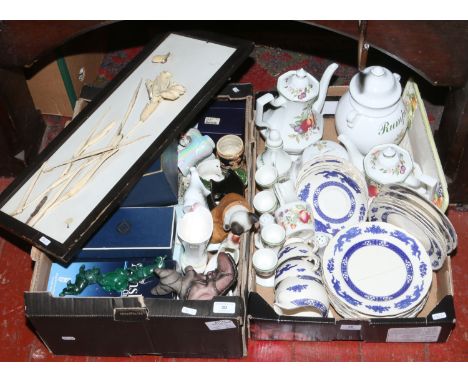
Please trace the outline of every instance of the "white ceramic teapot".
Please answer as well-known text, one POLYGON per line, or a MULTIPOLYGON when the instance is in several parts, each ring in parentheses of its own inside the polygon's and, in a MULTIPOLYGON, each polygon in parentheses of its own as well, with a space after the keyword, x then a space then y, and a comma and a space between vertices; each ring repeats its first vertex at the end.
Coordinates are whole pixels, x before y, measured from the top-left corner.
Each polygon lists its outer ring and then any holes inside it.
MULTIPOLYGON (((319 82, 310 74, 303 69, 289 71, 278 77, 277 88, 279 95, 276 99, 272 94, 268 93, 257 99, 256 104, 256 122, 257 126, 280 131, 284 145, 284 149, 288 154, 299 155, 308 146, 321 139, 323 132, 323 118, 321 114, 330 80, 338 65, 334 63, 328 66, 319 82), (276 108, 264 112, 264 108, 268 103, 276 108)), ((261 132, 265 136, 267 132, 261 132)))
POLYGON ((379 66, 371 66, 356 74, 351 80, 349 90, 339 100, 335 115, 335 123, 338 134, 346 135, 356 146, 361 153, 365 155, 376 145, 389 143, 398 144, 404 136, 408 122, 408 114, 401 97, 402 91, 399 75, 379 66))

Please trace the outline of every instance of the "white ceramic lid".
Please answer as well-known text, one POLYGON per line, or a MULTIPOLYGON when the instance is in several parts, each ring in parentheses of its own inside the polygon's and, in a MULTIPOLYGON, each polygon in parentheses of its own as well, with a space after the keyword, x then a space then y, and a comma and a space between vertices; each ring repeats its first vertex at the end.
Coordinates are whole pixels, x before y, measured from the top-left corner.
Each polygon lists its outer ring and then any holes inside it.
POLYGON ((384 67, 376 66, 371 66, 356 74, 351 80, 349 90, 352 97, 356 102, 366 107, 377 108, 384 108, 392 106, 400 99, 402 92, 399 75, 393 73, 384 67))
POLYGON ((364 167, 366 175, 370 178, 381 184, 398 183, 402 182, 406 179, 413 169, 413 163, 410 154, 405 150, 399 146, 392 144, 377 145, 368 153, 364 159, 364 167))
POLYGON ((319 82, 311 75, 303 69, 289 71, 283 74, 278 78, 277 89, 280 94, 289 100, 301 102, 306 102, 316 97, 319 91, 319 82))

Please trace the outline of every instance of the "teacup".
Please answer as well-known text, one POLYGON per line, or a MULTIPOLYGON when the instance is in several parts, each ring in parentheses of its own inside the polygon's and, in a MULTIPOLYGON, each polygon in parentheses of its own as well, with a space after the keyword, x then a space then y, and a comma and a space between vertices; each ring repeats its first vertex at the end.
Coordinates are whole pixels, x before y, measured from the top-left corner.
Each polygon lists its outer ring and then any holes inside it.
POLYGON ((272 213, 276 210, 277 206, 277 200, 275 195, 273 191, 269 190, 265 190, 260 192, 255 195, 253 201, 253 205, 255 209, 259 214, 268 213, 272 213))
POLYGON ((281 225, 285 228, 287 237, 298 237, 307 240, 312 239, 315 233, 315 229, 311 206, 307 202, 301 201, 296 201, 281 206, 276 210, 275 215, 277 223, 281 225))
POLYGON ((284 280, 289 277, 296 277, 300 279, 310 279, 314 278, 322 282, 322 278, 321 274, 318 270, 320 266, 320 262, 312 262, 307 260, 301 259, 295 259, 284 262, 276 268, 275 275, 275 287, 284 280))
POLYGON ((277 256, 275 251, 269 248, 262 248, 255 251, 252 257, 252 264, 255 270, 256 274, 256 283, 263 286, 268 287, 273 287, 274 283, 274 275, 277 263, 277 256))
POLYGON ((281 247, 284 243, 286 238, 286 233, 283 227, 275 223, 266 226, 261 230, 260 235, 261 241, 264 247, 273 249, 277 254, 281 247))
POLYGON ((275 293, 275 301, 274 305, 277 311, 281 311, 284 316, 290 312, 296 312, 298 309, 308 313, 309 316, 314 317, 327 317, 329 306, 329 301, 327 293, 323 285, 316 279, 300 279, 296 277, 288 277, 278 284, 275 293))
POLYGON ((278 254, 278 263, 279 265, 287 261, 295 259, 299 259, 311 261, 315 264, 320 265, 320 258, 317 254, 317 246, 313 242, 308 244, 303 241, 299 239, 288 239, 285 243, 281 249, 278 254))
POLYGON ((278 172, 276 168, 274 166, 270 165, 265 165, 261 167, 256 171, 255 178, 256 184, 262 189, 268 189, 272 187, 276 183, 278 176, 278 172))

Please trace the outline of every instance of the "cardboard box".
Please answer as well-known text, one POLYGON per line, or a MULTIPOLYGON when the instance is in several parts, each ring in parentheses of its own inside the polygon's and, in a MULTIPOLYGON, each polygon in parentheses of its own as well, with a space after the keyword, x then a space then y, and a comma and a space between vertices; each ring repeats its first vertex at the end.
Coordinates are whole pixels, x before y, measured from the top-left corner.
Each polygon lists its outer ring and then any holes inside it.
POLYGON ((75 103, 80 94, 82 87, 86 84, 91 84, 96 80, 100 66, 104 56, 104 52, 91 52, 89 53, 71 54, 64 56, 53 55, 51 62, 42 68, 33 75, 27 81, 28 86, 36 108, 43 114, 51 114, 72 117, 75 103))
MULTIPOLYGON (((257 340, 285 340, 318 341, 353 340, 372 342, 446 342, 455 324, 451 262, 449 256, 442 268, 433 274, 432 285, 427 302, 421 312, 414 318, 384 318, 364 320, 343 319, 331 307, 332 318, 317 318, 282 316, 277 315, 273 309, 274 289, 260 286, 255 283, 255 271, 250 263, 248 286, 249 294, 247 306, 250 338, 257 340)), ((421 164, 423 172, 438 179, 441 185, 438 196, 434 201, 444 212, 448 204, 447 187, 424 107, 416 84, 408 82, 403 95, 413 101, 412 123, 401 144, 405 148, 411 152, 416 162, 421 164)), ((348 89, 345 87, 330 87, 324 109, 325 118, 324 139, 337 141, 333 115, 338 99, 348 89)), ((256 143, 256 153, 264 151, 264 143, 257 130, 252 140, 256 143)), ((251 253, 256 249, 252 241, 250 249, 251 253)))
MULTIPOLYGON (((139 354, 159 354, 170 357, 185 357, 238 358, 246 355, 246 340, 247 334, 245 300, 247 296, 248 252, 251 240, 250 233, 245 233, 241 239, 241 249, 238 267, 238 281, 231 295, 217 297, 210 301, 187 301, 136 296, 118 297, 80 297, 68 298, 54 297, 47 289, 52 262, 45 254, 36 249, 32 249, 31 256, 35 263, 30 289, 25 294, 25 314, 35 331, 52 353, 65 355, 116 356, 139 354)), ((244 127, 247 136, 253 125, 252 104, 252 87, 248 84, 235 84, 246 91, 241 97, 247 108, 251 113, 246 119, 244 127)), ((252 160, 253 146, 248 141, 245 154, 247 163, 252 160)), ((220 98, 229 98, 230 88, 234 85, 228 85, 220 94, 220 98)), ((247 173, 251 185, 253 177, 248 166, 247 173)), ((251 193, 249 189, 246 196, 249 200, 251 193)))

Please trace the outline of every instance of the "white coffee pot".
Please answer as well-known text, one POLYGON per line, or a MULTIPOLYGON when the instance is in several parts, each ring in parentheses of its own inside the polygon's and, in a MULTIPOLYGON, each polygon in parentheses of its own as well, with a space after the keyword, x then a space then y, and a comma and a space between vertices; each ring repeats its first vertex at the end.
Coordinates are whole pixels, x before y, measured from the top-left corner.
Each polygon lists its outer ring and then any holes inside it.
POLYGON ((390 143, 398 144, 404 136, 408 122, 408 114, 401 97, 402 91, 399 75, 379 66, 371 66, 356 74, 351 80, 349 90, 339 99, 335 115, 335 123, 338 134, 345 135, 352 141, 363 155, 367 154, 373 146, 390 143))
MULTIPOLYGON (((333 62, 325 71, 320 82, 303 69, 288 71, 279 77, 277 83, 277 89, 279 96, 275 98, 270 92, 258 98, 256 102, 256 126, 280 131, 284 145, 284 149, 288 154, 299 155, 308 146, 322 138, 323 130, 323 120, 322 111, 330 80, 338 65, 333 62), (263 111, 268 103, 275 108, 263 111)), ((269 133, 262 130, 261 134, 265 136, 269 133)))

